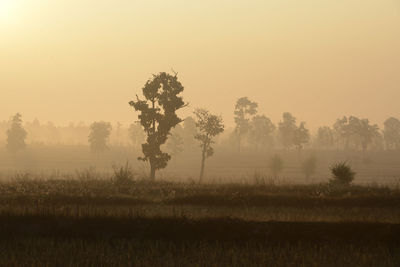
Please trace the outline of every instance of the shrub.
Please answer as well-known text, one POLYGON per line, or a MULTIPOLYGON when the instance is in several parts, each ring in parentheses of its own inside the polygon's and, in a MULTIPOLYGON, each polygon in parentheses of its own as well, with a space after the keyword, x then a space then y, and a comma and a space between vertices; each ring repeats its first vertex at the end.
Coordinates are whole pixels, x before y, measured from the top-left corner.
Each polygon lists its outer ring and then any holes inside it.
POLYGON ((315 156, 310 156, 309 158, 305 160, 302 164, 302 171, 305 176, 306 179, 310 178, 315 172, 317 164, 317 160, 316 160, 315 156))
POLYGON ((75 172, 76 174, 77 179, 82 183, 87 183, 94 180, 98 179, 99 175, 98 171, 97 173, 95 167, 89 167, 89 168, 82 170, 78 170, 75 172))
POLYGON ((269 168, 273 176, 276 177, 281 173, 284 167, 282 158, 278 155, 275 155, 270 159, 269 164, 269 168))
POLYGON ((114 171, 112 179, 113 183, 117 188, 120 193, 126 193, 129 191, 128 189, 134 179, 134 173, 130 166, 128 162, 124 165, 120 166, 113 166, 114 171))
POLYGON ((271 186, 275 186, 276 182, 276 178, 267 175, 261 172, 257 171, 255 171, 253 175, 254 184, 257 185, 261 185, 265 186, 266 185, 271 186))
POLYGON ((331 183, 336 183, 344 185, 349 185, 354 179, 356 173, 352 171, 351 166, 346 162, 338 162, 331 166, 330 169, 333 175, 333 180, 332 178, 331 183))

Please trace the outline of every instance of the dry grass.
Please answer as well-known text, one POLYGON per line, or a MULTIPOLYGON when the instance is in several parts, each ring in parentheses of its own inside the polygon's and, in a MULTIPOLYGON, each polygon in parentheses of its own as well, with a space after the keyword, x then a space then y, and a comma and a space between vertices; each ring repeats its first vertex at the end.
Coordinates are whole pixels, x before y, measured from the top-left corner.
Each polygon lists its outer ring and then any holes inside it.
POLYGON ((127 169, 116 170, 121 182, 116 182, 111 173, 100 173, 93 169, 88 169, 84 172, 68 173, 45 176, 21 173, 0 184, 0 265, 7 266, 175 266, 400 266, 400 189, 379 186, 340 186, 328 184, 290 184, 282 185, 272 182, 263 182, 264 176, 256 176, 259 182, 250 184, 201 184, 165 182, 150 183, 136 174, 126 174, 127 169))

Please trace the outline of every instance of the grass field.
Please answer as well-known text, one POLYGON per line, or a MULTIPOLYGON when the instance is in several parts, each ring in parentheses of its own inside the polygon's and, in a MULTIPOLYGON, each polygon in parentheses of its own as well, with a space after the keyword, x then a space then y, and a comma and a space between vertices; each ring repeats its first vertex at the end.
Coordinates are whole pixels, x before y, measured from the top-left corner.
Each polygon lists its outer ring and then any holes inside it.
POLYGON ((152 183, 142 179, 121 181, 91 170, 75 172, 67 176, 49 175, 42 177, 20 173, 0 183, 0 265, 5 266, 216 266, 400 266, 400 191, 397 187, 356 185, 340 186, 325 183, 313 184, 276 184, 270 183, 246 184, 202 184, 160 181, 152 183))
MULTIPOLYGON (((270 179, 266 181, 282 184, 297 184, 324 183, 328 181, 330 177, 329 166, 338 161, 349 161, 357 174, 354 183, 366 185, 375 184, 391 186, 400 186, 400 151, 367 151, 364 156, 360 151, 312 150, 305 150, 300 154, 295 150, 249 151, 243 149, 240 153, 235 149, 216 146, 215 155, 207 159, 205 181, 209 183, 231 183, 254 184, 254 172, 269 176, 268 160, 275 154, 280 155, 284 162, 283 172, 279 175, 279 179, 270 179), (311 155, 315 155, 317 159, 315 172, 308 180, 304 176, 301 169, 301 163, 311 155)), ((137 157, 141 155, 141 151, 137 148, 129 147, 111 147, 109 151, 99 155, 92 154, 88 146, 42 146, 29 146, 24 153, 12 157, 4 148, 0 147, 0 180, 13 176, 15 171, 35 173, 48 176, 55 173, 68 175, 78 170, 83 170, 91 167, 102 173, 112 173, 112 165, 123 165, 128 161, 140 177, 148 174, 148 164, 138 161, 137 157)), ((199 148, 196 146, 181 153, 174 155, 167 168, 157 173, 158 179, 178 182, 190 182, 198 180, 201 154, 199 148)))

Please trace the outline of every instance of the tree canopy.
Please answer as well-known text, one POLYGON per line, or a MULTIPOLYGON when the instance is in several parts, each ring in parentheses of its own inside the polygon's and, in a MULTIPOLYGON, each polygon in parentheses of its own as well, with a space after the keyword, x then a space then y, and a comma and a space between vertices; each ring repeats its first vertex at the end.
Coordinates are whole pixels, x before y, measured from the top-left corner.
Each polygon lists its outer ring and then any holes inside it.
POLYGON ((183 99, 179 94, 183 92, 184 87, 178 80, 177 74, 173 75, 163 72, 161 72, 147 81, 142 90, 145 99, 141 100, 137 95, 135 100, 128 102, 136 111, 141 112, 138 116, 140 122, 147 136, 146 143, 142 144, 143 157, 138 159, 150 162, 150 178, 155 180, 155 171, 166 167, 168 162, 172 158, 169 154, 161 151, 160 147, 166 142, 172 128, 182 121, 175 112, 185 106, 183 99))
POLYGON ((202 158, 200 176, 200 182, 202 181, 204 173, 205 159, 213 155, 214 151, 212 146, 214 137, 218 135, 224 131, 224 126, 221 117, 216 115, 210 114, 209 110, 203 109, 196 109, 194 112, 196 119, 196 125, 198 129, 198 134, 195 135, 195 139, 199 140, 202 151, 202 158))

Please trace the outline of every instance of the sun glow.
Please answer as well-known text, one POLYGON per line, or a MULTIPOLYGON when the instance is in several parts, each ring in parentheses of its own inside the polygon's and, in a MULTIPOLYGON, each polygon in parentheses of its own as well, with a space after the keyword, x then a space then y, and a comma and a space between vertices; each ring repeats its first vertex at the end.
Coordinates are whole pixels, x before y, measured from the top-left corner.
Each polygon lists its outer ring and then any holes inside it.
POLYGON ((0 0, 0 23, 3 24, 7 24, 15 22, 17 19, 17 11, 19 4, 20 6, 20 1, 16 0, 0 0))

